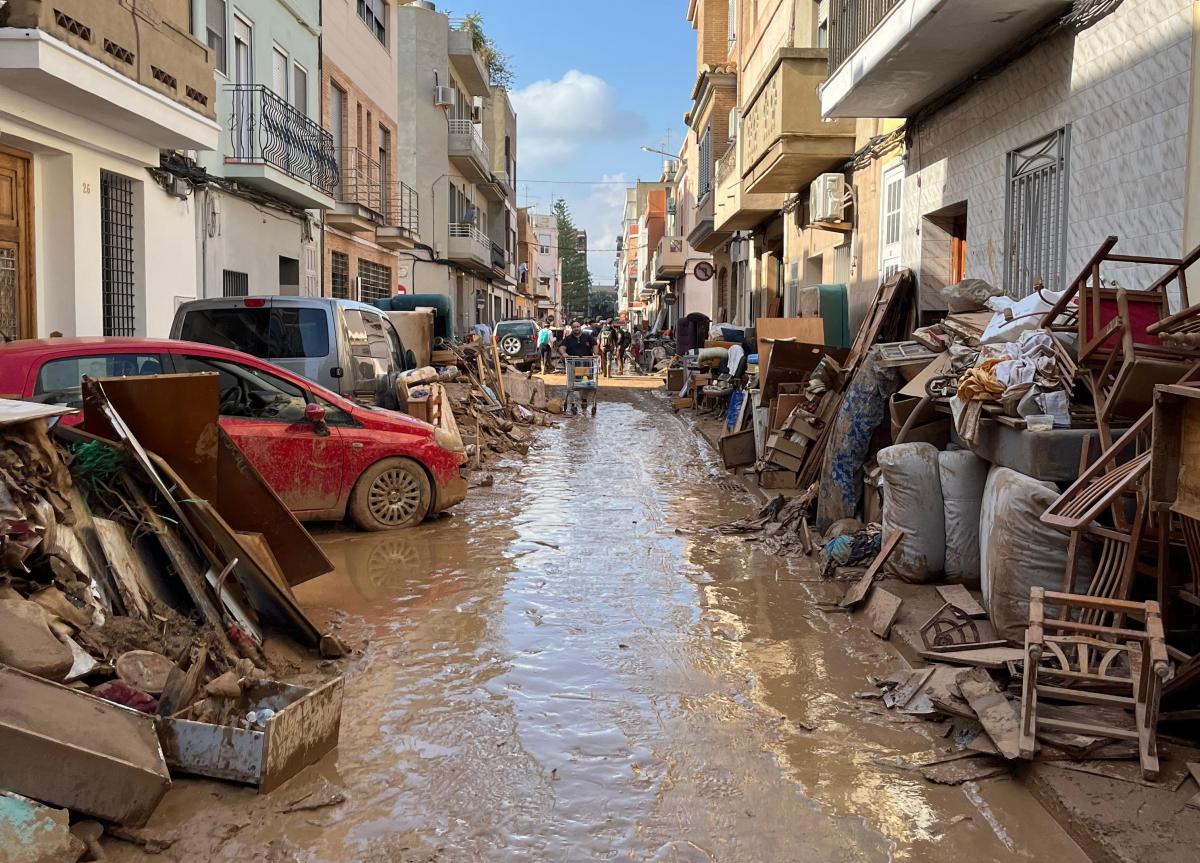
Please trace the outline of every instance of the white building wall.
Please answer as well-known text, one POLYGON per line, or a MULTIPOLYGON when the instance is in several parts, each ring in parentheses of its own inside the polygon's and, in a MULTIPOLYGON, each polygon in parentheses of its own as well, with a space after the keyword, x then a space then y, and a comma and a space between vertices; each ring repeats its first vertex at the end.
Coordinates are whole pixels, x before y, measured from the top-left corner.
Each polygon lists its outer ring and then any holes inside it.
POLYGON ((21 94, 0 90, 5 118, 0 131, 0 144, 32 154, 34 274, 37 316, 36 334, 44 337, 55 331, 67 335, 103 335, 101 224, 101 170, 128 176, 135 183, 134 268, 136 335, 154 337, 168 335, 177 296, 196 296, 196 251, 194 221, 195 196, 180 199, 165 193, 146 169, 158 166, 159 149, 78 115, 64 112, 21 94))
MULTIPOLYGON (((1069 200, 1065 278, 1073 278, 1108 234, 1120 236, 1118 251, 1131 255, 1182 255, 1192 52, 1193 0, 1127 0, 1112 15, 1077 36, 1060 34, 917 126, 910 151, 905 190, 904 264, 916 269, 921 260, 922 216, 958 202, 967 201, 967 275, 1002 286, 1007 153, 1070 123, 1069 200)), ((1146 287, 1161 268, 1126 265, 1116 278, 1127 287, 1146 287)), ((939 277, 923 278, 922 299, 925 308, 941 308, 939 277)))
POLYGON ((198 192, 197 217, 193 229, 196 234, 195 246, 201 250, 200 262, 203 288, 199 297, 219 297, 223 295, 223 271, 228 270, 247 274, 249 295, 296 293, 292 288, 281 292, 279 262, 280 256, 299 260, 301 294, 305 292, 305 247, 315 248, 315 242, 305 239, 305 221, 281 211, 245 200, 215 188, 198 192))

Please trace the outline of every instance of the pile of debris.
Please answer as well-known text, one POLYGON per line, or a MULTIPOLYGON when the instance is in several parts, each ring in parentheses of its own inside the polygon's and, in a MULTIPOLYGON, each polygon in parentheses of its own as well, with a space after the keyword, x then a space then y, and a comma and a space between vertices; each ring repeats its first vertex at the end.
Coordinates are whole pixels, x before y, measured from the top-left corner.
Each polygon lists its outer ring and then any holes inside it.
POLYGON ((14 811, 51 825, 40 841, 68 843, 65 823, 30 800, 108 822, 113 835, 140 838, 126 828, 143 825, 178 772, 247 782, 267 792, 337 745, 343 682, 338 676, 312 690, 279 682, 276 677, 298 670, 295 660, 310 650, 313 664, 346 654, 344 644, 315 625, 296 602, 292 587, 334 568, 328 559, 218 424, 217 375, 201 374, 83 381, 85 411, 81 427, 70 409, 0 400, 0 750, 0 787, 9 803, 0 819, 0 845, 14 811))
POLYGON ((514 369, 504 361, 494 343, 473 342, 450 347, 457 364, 443 368, 440 373, 456 423, 472 465, 477 469, 485 466, 489 457, 515 453, 522 456, 528 453, 532 439, 521 427, 553 426, 552 415, 563 413, 563 399, 548 397, 544 381, 514 369))

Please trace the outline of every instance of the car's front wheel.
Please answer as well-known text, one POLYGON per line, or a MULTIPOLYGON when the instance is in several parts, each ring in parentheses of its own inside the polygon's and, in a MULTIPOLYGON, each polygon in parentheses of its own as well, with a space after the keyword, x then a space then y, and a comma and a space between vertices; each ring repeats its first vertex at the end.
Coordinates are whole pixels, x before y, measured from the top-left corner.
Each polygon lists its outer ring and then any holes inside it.
POLYGON ((418 524, 429 514, 433 499, 431 482, 421 466, 410 459, 397 457, 381 461, 367 469, 359 479, 352 494, 349 509, 352 520, 363 530, 376 531, 410 527, 418 524))

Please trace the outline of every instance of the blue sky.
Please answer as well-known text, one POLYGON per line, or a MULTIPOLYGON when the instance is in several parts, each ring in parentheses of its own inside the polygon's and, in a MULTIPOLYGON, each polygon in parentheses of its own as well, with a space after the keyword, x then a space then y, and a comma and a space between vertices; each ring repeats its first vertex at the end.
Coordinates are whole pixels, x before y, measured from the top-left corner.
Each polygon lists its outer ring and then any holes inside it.
MULTIPOLYGON (((518 113, 518 206, 530 204, 547 213, 555 198, 566 198, 578 226, 587 230, 592 248, 613 249, 620 224, 625 185, 598 184, 591 181, 658 180, 662 158, 640 151, 642 145, 677 151, 684 129, 682 116, 690 107, 690 95, 695 77, 695 34, 686 20, 686 0, 606 0, 601 4, 561 0, 457 0, 437 6, 455 16, 478 11, 484 18, 486 31, 512 59, 516 77, 512 97, 518 113), (583 183, 525 182, 534 180, 587 181, 583 183), (664 147, 668 128, 671 144, 664 147)), ((601 251, 591 254, 589 262, 595 283, 612 283, 614 251, 601 251)))

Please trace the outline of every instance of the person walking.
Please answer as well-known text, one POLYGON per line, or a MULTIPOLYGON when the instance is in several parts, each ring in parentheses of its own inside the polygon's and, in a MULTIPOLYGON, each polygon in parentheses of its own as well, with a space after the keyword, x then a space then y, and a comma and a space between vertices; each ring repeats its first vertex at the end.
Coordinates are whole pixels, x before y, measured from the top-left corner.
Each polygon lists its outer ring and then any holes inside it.
POLYGON ((553 330, 549 325, 540 329, 538 335, 537 348, 540 361, 542 374, 550 374, 553 370, 553 349, 556 341, 553 330))
POLYGON ((616 351, 617 355, 617 372, 618 376, 623 376, 625 372, 626 357, 632 345, 632 336, 627 325, 620 325, 617 330, 618 343, 616 351))
MULTIPOLYGON (((585 357, 598 356, 598 346, 596 340, 591 334, 584 331, 579 321, 575 319, 572 323, 570 333, 558 344, 558 354, 563 358, 565 367, 566 357, 585 357)), ((576 414, 581 406, 586 412, 590 392, 591 406, 594 415, 595 409, 596 390, 582 389, 577 391, 579 395, 579 405, 571 397, 572 391, 568 390, 568 397, 570 401, 569 409, 572 414, 576 414)))
POLYGON ((601 362, 601 376, 606 378, 611 376, 611 368, 619 338, 611 321, 605 320, 600 322, 598 340, 601 362))

